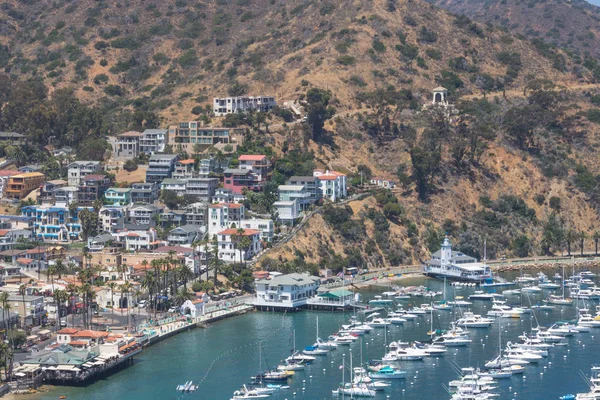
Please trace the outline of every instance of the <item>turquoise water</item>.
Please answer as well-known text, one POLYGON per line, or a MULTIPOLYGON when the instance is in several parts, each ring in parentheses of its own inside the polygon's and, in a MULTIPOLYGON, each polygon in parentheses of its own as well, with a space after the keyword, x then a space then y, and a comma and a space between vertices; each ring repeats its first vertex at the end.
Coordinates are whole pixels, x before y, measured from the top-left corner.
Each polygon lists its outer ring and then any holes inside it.
MULTIPOLYGON (((102 399, 136 400, 141 399, 229 399, 231 394, 259 370, 259 340, 263 343, 263 367, 273 367, 290 353, 293 346, 292 331, 296 331, 296 346, 301 348, 315 341, 317 315, 321 337, 333 332, 349 317, 349 313, 305 312, 290 314, 256 312, 219 322, 206 329, 198 329, 175 336, 145 350, 137 359, 134 365, 86 387, 56 389, 39 397, 43 399, 55 399, 60 395, 67 395, 69 399, 93 400, 102 399), (178 394, 174 387, 189 380, 200 383, 198 393, 178 394)), ((516 340, 518 335, 531 329, 536 324, 529 315, 519 320, 507 319, 498 320, 488 329, 473 329, 471 335, 473 342, 468 347, 451 349, 443 357, 404 362, 402 367, 408 371, 408 379, 394 382, 388 391, 376 397, 382 399, 449 399, 442 385, 456 378, 455 367, 481 366, 496 354, 498 347, 498 322, 502 323, 502 340, 516 340)), ((525 376, 499 381, 500 399, 555 399, 564 394, 587 390, 579 371, 588 374, 590 366, 597 361, 600 353, 600 328, 590 333, 582 333, 569 339, 569 346, 553 348, 549 356, 537 365, 526 366, 525 376)), ((332 399, 331 392, 342 379, 340 368, 343 352, 348 363, 351 351, 355 364, 363 360, 380 358, 384 352, 384 329, 377 329, 350 346, 341 346, 326 356, 320 357, 304 371, 299 371, 289 381, 290 389, 270 397, 274 399, 332 399)), ((430 328, 430 316, 421 316, 418 320, 388 329, 387 340, 413 341, 426 339, 426 333, 430 328)), ((574 317, 574 307, 565 307, 549 312, 539 312, 537 316, 541 325, 574 317)), ((403 285, 424 284, 435 290, 442 290, 442 282, 422 278, 416 278, 402 282, 403 285)), ((446 328, 453 317, 451 312, 434 313, 434 328, 446 328)), ((472 311, 485 314, 492 302, 475 301, 472 311)), ((467 297, 474 289, 463 289, 455 293, 467 297)), ((543 296, 531 296, 531 302, 535 305, 543 296)), ((511 297, 509 303, 519 302, 519 297, 511 297)), ((448 298, 453 297, 453 289, 448 287, 448 298)), ((414 301, 404 301, 404 306, 413 305, 414 301)), ((366 292, 367 298, 377 293, 366 292)), ((528 298, 522 301, 528 306, 528 298)))

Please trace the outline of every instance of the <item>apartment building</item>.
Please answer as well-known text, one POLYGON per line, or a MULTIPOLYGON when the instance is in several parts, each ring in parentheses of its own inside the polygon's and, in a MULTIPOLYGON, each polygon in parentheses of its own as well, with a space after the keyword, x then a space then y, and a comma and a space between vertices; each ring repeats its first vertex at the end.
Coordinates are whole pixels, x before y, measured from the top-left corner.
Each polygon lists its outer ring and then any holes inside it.
POLYGON ((157 183, 134 183, 131 187, 131 198, 133 203, 146 203, 151 204, 158 200, 160 187, 157 183))
POLYGON ((5 194, 6 198, 19 200, 24 198, 31 192, 39 187, 45 180, 45 175, 38 172, 32 172, 30 173, 25 173, 14 175, 9 177, 5 194))
POLYGON ((142 133, 133 131, 118 134, 117 138, 116 147, 114 157, 117 159, 131 159, 137 157, 140 153, 140 140, 142 136, 142 133))
POLYGON ((195 121, 183 122, 169 127, 168 141, 176 151, 181 150, 191 154, 195 153, 194 146, 197 144, 207 148, 211 146, 224 145, 229 144, 233 146, 235 151, 236 146, 243 144, 244 133, 244 129, 236 128, 201 127, 200 123, 195 121))
POLYGON ((257 182, 262 183, 266 181, 269 171, 270 173, 271 165, 270 161, 266 155, 240 155, 239 158, 239 169, 246 169, 252 171, 256 178, 257 182))
POLYGON ((215 191, 219 184, 219 178, 190 178, 186 180, 185 196, 193 197, 195 200, 200 201, 211 202, 213 196, 215 191))
POLYGON ((157 233, 155 229, 151 228, 146 230, 123 230, 112 234, 115 239, 122 244, 124 249, 127 251, 148 251, 153 250, 161 246, 163 244, 158 239, 157 233))
POLYGON ((198 175, 201 177, 209 177, 210 174, 215 172, 216 168, 216 163, 214 158, 206 158, 200 160, 199 167, 198 175))
MULTIPOLYGON (((59 206, 41 205, 39 206, 26 206, 21 209, 22 216, 31 218, 33 224, 32 228, 34 236, 39 240, 46 241, 60 241, 79 240, 81 232, 81 225, 78 218, 78 213, 85 207, 78 207, 72 214, 68 206, 59 206)), ((91 208, 86 208, 91 211, 91 208)))
POLYGON ((174 170, 175 164, 178 159, 178 155, 162 154, 155 154, 150 157, 148 168, 146 172, 146 182, 149 183, 157 182, 158 183, 162 182, 166 178, 171 178, 174 170))
POLYGON ((79 187, 67 186, 57 188, 54 192, 54 196, 55 202, 53 203, 57 206, 64 206, 68 207, 72 203, 78 203, 78 197, 79 193, 77 188, 79 187))
POLYGON ((180 160, 176 161, 174 169, 172 176, 175 179, 182 179, 191 178, 195 176, 195 161, 192 159, 187 159, 185 160, 180 160))
POLYGON ((209 216, 208 220, 209 232, 210 237, 225 229, 231 228, 234 223, 236 227, 241 227, 241 222, 245 216, 245 208, 243 204, 229 203, 223 203, 221 204, 211 204, 209 207, 209 216))
POLYGON ((218 232, 217 236, 218 240, 219 258, 226 262, 244 262, 249 260, 262 251, 262 243, 260 239, 260 232, 256 230, 246 229, 242 231, 238 231, 238 229, 232 228, 218 232), (248 248, 244 249, 238 246, 240 237, 248 237, 250 240, 250 245, 248 248))
POLYGON ((130 206, 127 211, 127 219, 130 224, 139 225, 145 225, 154 226, 158 215, 164 210, 160 207, 149 204, 135 204, 130 206))
POLYGON ((105 193, 112 183, 110 179, 104 175, 96 174, 91 174, 83 178, 78 188, 78 204, 87 206, 91 205, 98 199, 103 199, 105 193))
POLYGON ((234 193, 240 194, 246 189, 250 189, 252 190, 257 188, 256 186, 257 180, 255 176, 251 170, 245 169, 240 169, 226 168, 223 173, 224 178, 223 182, 223 186, 225 189, 229 189, 234 193))
POLYGON ((60 180, 53 180, 44 182, 40 185, 39 192, 37 199, 38 204, 45 205, 50 205, 55 203, 55 190, 59 188, 63 187, 67 185, 67 181, 58 179, 60 180))
POLYGON ((205 226, 208 224, 208 202, 197 202, 187 205, 185 208, 186 218, 186 222, 188 225, 205 226))
POLYGON ((216 116, 222 116, 228 114, 239 112, 245 112, 251 110, 266 112, 272 109, 276 104, 275 98, 272 96, 240 96, 236 97, 213 98, 213 111, 216 116))
POLYGON ((10 177, 16 175, 20 174, 20 172, 15 170, 0 170, 0 198, 4 198, 6 190, 8 186, 8 181, 10 177))
POLYGON ((173 192, 178 196, 184 196, 186 192, 186 181, 178 179, 170 178, 166 178, 161 183, 161 191, 169 191, 173 192))
POLYGON ((104 206, 100 209, 99 214, 98 223, 100 232, 115 233, 123 229, 125 221, 126 215, 126 211, 124 207, 118 206, 104 206))
POLYGON ((317 177, 313 176, 293 176, 285 183, 288 185, 303 185, 305 189, 310 195, 309 203, 311 204, 317 203, 322 197, 321 186, 321 182, 317 177))
POLYGON ((88 175, 96 174, 101 171, 101 163, 98 161, 76 161, 68 165, 68 186, 79 186, 83 178, 84 178, 88 175))
POLYGON ((303 210, 307 209, 311 202, 311 194, 307 192, 307 191, 304 185, 280 185, 278 188, 278 195, 280 201, 295 201, 300 209, 303 210))
POLYGON ((151 154, 159 153, 164 152, 167 142, 168 137, 166 129, 145 129, 142 133, 139 143, 139 148, 140 153, 151 154))

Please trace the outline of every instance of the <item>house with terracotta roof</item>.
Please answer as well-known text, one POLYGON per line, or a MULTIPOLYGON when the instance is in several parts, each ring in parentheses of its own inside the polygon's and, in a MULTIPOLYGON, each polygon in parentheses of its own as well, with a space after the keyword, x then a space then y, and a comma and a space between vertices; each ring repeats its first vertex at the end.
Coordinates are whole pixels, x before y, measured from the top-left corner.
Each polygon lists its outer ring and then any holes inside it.
POLYGON ((182 179, 191 178, 196 175, 195 170, 195 163, 194 159, 187 159, 183 160, 179 160, 175 162, 175 166, 172 177, 175 179, 182 179))
POLYGON ((242 155, 238 157, 239 163, 239 168, 249 170, 253 172, 256 177, 257 183, 264 183, 271 169, 271 165, 270 161, 266 155, 242 155))
POLYGON ((263 247, 260 238, 260 231, 252 229, 243 229, 239 232, 237 228, 231 228, 219 232, 217 236, 219 252, 219 258, 226 262, 244 262, 249 260, 262 251, 263 247), (241 248, 240 241, 245 237, 250 238, 250 245, 246 248, 241 248))
POLYGON ((209 206, 208 225, 208 232, 210 237, 225 229, 230 228, 235 224, 235 227, 240 227, 245 215, 245 208, 243 204, 233 203, 220 203, 218 204, 212 204, 209 206))
POLYGON ((347 197, 347 178, 345 174, 335 171, 315 169, 312 174, 319 179, 321 186, 322 197, 331 201, 335 202, 343 198, 347 197))

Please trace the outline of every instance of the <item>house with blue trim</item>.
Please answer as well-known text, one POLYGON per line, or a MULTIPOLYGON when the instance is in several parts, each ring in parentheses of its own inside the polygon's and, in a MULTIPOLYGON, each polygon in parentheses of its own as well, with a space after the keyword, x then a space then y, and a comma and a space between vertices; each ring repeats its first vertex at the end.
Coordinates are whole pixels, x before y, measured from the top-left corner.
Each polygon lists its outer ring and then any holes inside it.
POLYGON ((33 225, 33 236, 39 240, 46 241, 57 242, 76 241, 81 239, 81 224, 78 218, 78 214, 81 210, 86 209, 93 211, 93 207, 78 207, 72 214, 67 206, 61 206, 35 205, 33 206, 26 206, 21 209, 22 216, 31 218, 33 225))

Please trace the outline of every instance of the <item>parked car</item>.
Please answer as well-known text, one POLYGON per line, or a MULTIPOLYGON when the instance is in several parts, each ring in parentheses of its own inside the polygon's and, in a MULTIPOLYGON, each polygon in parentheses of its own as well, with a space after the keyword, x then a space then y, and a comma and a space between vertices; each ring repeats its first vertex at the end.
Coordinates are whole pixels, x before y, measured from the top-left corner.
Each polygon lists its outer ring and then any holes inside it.
POLYGON ((147 301, 145 300, 141 300, 138 304, 138 308, 145 308, 147 304, 147 301))
POLYGON ((67 327, 67 323, 66 320, 62 320, 61 318, 59 325, 60 323, 60 327, 63 328, 67 327))
POLYGON ((170 307, 168 310, 169 313, 175 313, 177 311, 177 307, 170 307))

